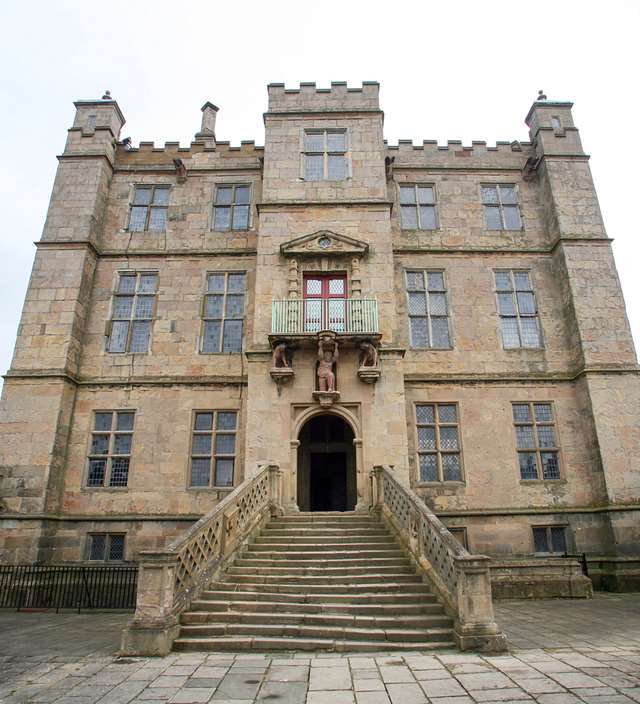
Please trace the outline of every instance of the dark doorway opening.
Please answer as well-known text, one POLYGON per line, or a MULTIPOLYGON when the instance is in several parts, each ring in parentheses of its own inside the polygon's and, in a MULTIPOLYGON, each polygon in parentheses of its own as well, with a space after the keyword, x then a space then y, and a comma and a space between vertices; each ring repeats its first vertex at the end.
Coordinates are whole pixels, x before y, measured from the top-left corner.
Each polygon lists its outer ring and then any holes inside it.
POLYGON ((299 435, 297 487, 298 507, 304 511, 343 511, 354 510, 356 503, 356 477, 355 452, 353 443, 354 435, 349 425, 339 416, 327 414, 313 417, 303 427, 299 435))

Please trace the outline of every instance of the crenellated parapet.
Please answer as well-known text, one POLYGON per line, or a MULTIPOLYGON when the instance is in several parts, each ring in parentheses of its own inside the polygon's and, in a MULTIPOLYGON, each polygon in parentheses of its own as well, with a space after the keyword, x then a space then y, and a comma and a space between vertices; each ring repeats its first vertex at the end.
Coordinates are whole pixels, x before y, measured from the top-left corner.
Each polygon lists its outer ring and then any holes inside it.
POLYGON ((363 81, 361 88, 349 87, 346 82, 332 82, 329 88, 317 88, 314 82, 300 83, 299 88, 287 89, 284 83, 272 83, 268 85, 268 113, 310 113, 375 111, 379 111, 379 82, 363 81))

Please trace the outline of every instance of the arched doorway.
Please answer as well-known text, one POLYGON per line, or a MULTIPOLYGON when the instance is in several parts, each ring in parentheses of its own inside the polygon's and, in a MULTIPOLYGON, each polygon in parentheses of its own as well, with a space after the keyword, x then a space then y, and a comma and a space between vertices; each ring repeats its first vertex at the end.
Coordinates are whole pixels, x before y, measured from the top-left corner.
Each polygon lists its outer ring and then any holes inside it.
POLYGON ((357 498, 356 477, 356 463, 353 431, 348 423, 339 416, 332 414, 315 415, 305 423, 299 433, 297 485, 297 506, 303 511, 345 511, 354 510, 357 498))

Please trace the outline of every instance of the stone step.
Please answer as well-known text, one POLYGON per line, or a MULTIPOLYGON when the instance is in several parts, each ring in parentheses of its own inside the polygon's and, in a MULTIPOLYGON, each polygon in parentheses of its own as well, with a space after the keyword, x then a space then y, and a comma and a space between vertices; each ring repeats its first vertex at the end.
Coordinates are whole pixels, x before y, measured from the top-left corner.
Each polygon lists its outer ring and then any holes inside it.
POLYGON ((275 623, 269 624, 238 623, 182 625, 180 637, 200 639, 209 637, 234 636, 273 637, 296 638, 356 640, 374 641, 434 642, 451 640, 451 628, 394 628, 387 629, 373 628, 340 627, 286 624, 275 623))
POLYGON ((373 545, 398 546, 395 541, 388 533, 384 535, 362 536, 345 535, 344 532, 330 536, 331 540, 323 540, 321 536, 297 535, 293 535, 286 533, 283 535, 274 535, 264 532, 259 536, 250 545, 254 547, 261 544, 308 545, 317 545, 319 549, 325 549, 330 548, 335 550, 338 546, 345 545, 350 546, 356 543, 360 545, 372 547, 373 545))
MULTIPOLYGON (((238 589, 242 591, 272 592, 288 594, 299 594, 322 595, 335 591, 331 585, 302 583, 264 583, 244 581, 241 583, 230 580, 224 581, 219 580, 210 583, 211 590, 231 590, 236 583, 238 589)), ((418 582, 402 582, 381 580, 379 576, 374 584, 365 584, 360 582, 341 585, 340 593, 344 595, 359 594, 369 594, 375 597, 381 596, 385 593, 403 593, 409 591, 430 593, 428 586, 418 582)))
POLYGON ((259 550, 249 549, 242 554, 240 559, 271 560, 280 562, 302 560, 324 561, 353 559, 360 560, 391 559, 407 559, 405 555, 400 549, 362 550, 306 551, 286 549, 283 545, 281 550, 259 550))
POLYGON ((319 574, 315 575, 292 575, 289 570, 279 574, 256 574, 250 572, 246 574, 238 574, 232 571, 235 568, 230 568, 223 577, 223 581, 241 584, 258 584, 279 585, 283 586, 296 584, 302 586, 320 586, 349 587, 355 580, 360 585, 377 585, 384 584, 387 579, 397 584, 413 584, 421 582, 421 577, 415 574, 394 572, 372 572, 350 576, 347 571, 341 575, 331 576, 319 574))
MULTIPOLYGON (((391 607, 399 609, 429 609, 435 605, 441 609, 436 597, 426 589, 426 585, 416 585, 411 591, 339 594, 333 593, 282 593, 270 591, 248 591, 229 589, 232 585, 226 584, 227 589, 207 590, 202 592, 199 600, 193 602, 205 608, 204 604, 228 603, 237 600, 243 603, 267 604, 276 602, 280 604, 289 604, 296 608, 303 606, 313 609, 338 610, 345 608, 366 609, 378 607, 384 610, 391 607)), ((406 613, 419 613, 419 611, 408 611, 406 613)))
POLYGON ((357 553, 369 550, 392 550, 396 551, 400 549, 395 541, 390 538, 384 540, 344 542, 337 543, 333 541, 327 543, 315 541, 316 542, 294 543, 283 539, 277 542, 262 540, 258 538, 253 542, 248 545, 248 549, 255 552, 270 551, 281 553, 289 550, 297 552, 312 552, 325 554, 337 551, 343 553, 357 553))
MULTIPOLYGON (((368 541, 372 537, 390 538, 388 531, 381 528, 348 528, 343 527, 327 528, 314 528, 286 529, 270 528, 268 527, 260 534, 264 537, 273 538, 277 537, 298 538, 312 537, 317 539, 337 537, 338 538, 360 538, 368 541)), ((321 539, 317 542, 323 542, 321 539)))
POLYGON ((386 564, 368 567, 364 565, 356 566, 342 566, 336 567, 325 563, 324 567, 319 564, 297 567, 288 565, 259 567, 242 565, 236 563, 226 570, 226 574, 230 576, 251 576, 268 577, 275 576, 287 578, 292 577, 324 577, 328 579, 335 577, 351 577, 355 579, 360 576, 381 575, 416 575, 414 570, 406 560, 399 566, 386 564))
POLYGON ((329 613, 318 613, 314 614, 275 610, 250 612, 237 602, 233 610, 220 612, 204 611, 191 611, 182 615, 181 622, 184 626, 215 624, 298 625, 369 629, 396 629, 400 628, 418 629, 451 628, 453 624, 450 618, 444 614, 432 614, 404 615, 400 621, 395 614, 369 616, 350 613, 341 614, 329 613))
POLYGON ((335 568, 354 569, 352 568, 395 567, 410 568, 410 561, 402 555, 398 557, 383 557, 357 558, 346 556, 329 559, 315 559, 303 558, 297 559, 289 557, 288 559, 263 559, 263 557, 243 556, 235 561, 234 567, 266 569, 294 569, 309 568, 314 569, 335 568))
POLYGON ((435 651, 455 648, 454 640, 433 642, 375 641, 332 639, 243 637, 179 638, 174 641, 174 648, 179 651, 320 651, 343 652, 375 652, 402 651, 435 651))
POLYGON ((287 530, 293 532, 305 530, 321 530, 325 529, 350 531, 355 530, 386 530, 384 525, 377 521, 373 521, 370 519, 362 518, 364 519, 346 521, 334 520, 312 521, 303 521, 289 522, 279 519, 270 522, 265 528, 267 530, 287 530))
POLYGON ((374 603, 364 604, 319 602, 319 603, 284 602, 273 599, 269 601, 255 601, 239 599, 216 600, 207 598, 194 601, 192 605, 193 612, 223 613, 231 611, 251 613, 269 613, 282 611, 290 613, 303 614, 331 614, 379 617, 392 617, 396 618, 400 615, 404 616, 439 615, 445 614, 443 608, 438 602, 428 603, 417 601, 409 603, 392 603, 386 604, 374 603))

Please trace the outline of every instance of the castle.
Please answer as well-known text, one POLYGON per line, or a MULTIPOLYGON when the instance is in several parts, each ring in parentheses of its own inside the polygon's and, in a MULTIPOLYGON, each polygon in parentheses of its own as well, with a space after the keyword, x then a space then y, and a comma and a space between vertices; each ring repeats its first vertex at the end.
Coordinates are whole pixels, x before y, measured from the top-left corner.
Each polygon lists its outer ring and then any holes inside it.
POLYGON ((200 129, 189 147, 123 140, 124 114, 108 93, 101 100, 79 100, 59 167, 25 302, 11 368, 5 376, 0 429, 0 555, 3 562, 136 561, 141 551, 161 548, 178 537, 265 463, 280 467, 284 511, 367 511, 373 504, 371 468, 385 465, 402 486, 410 487, 471 553, 492 556, 507 593, 519 575, 534 574, 542 594, 562 593, 567 578, 549 565, 562 554, 586 553, 592 584, 614 590, 640 585, 640 388, 637 362, 616 270, 588 165, 569 103, 537 98, 526 116, 529 142, 386 144, 376 82, 364 82, 361 87, 269 84, 264 148, 248 141, 235 148, 217 138, 217 106, 205 102, 200 129))

